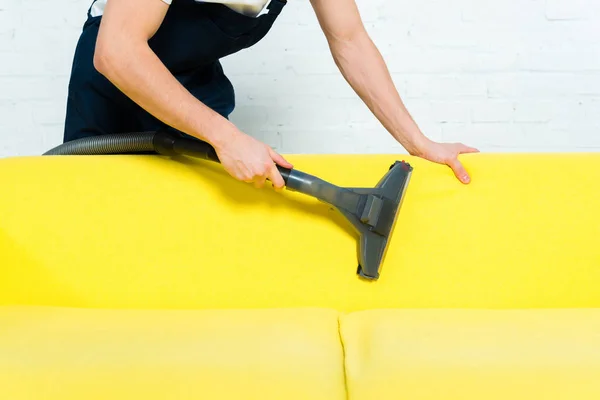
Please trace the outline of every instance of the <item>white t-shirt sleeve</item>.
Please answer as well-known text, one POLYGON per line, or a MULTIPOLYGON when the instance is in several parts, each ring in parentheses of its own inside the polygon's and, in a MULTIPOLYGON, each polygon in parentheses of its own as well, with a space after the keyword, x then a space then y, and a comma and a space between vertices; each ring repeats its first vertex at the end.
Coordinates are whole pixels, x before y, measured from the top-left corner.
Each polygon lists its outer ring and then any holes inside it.
MULTIPOLYGON (((94 17, 103 15, 107 0, 97 0, 92 4, 91 11, 91 16, 94 17)), ((170 6, 173 0, 160 0, 164 3, 170 6)))

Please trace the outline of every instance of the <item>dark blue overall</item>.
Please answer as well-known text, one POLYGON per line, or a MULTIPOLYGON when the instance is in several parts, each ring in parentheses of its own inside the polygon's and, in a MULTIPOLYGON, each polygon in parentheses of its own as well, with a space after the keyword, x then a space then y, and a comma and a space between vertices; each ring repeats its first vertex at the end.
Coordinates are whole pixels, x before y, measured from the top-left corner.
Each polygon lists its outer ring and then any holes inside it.
MULTIPOLYGON (((219 59, 254 45, 266 35, 286 3, 286 0, 271 0, 267 12, 255 18, 242 15, 221 4, 199 3, 192 0, 174 0, 157 32, 149 42, 151 48, 180 83, 205 105, 227 118, 235 107, 235 94, 231 83, 224 73, 219 59)), ((88 11, 88 17, 77 45, 73 63, 68 92, 64 138, 65 142, 80 138, 104 134, 155 130, 166 127, 162 123, 132 101, 94 68, 93 61, 95 45, 102 16, 92 17, 88 11)))

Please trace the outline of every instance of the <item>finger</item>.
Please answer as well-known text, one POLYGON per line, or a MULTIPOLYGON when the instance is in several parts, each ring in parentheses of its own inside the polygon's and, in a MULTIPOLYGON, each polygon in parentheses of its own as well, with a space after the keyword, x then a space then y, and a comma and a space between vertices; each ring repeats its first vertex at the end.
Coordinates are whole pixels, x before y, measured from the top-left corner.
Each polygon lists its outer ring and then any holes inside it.
POLYGON ((251 173, 247 170, 240 172, 241 180, 246 183, 252 183, 254 180, 252 173, 251 173))
POLYGON ((283 178, 274 164, 273 167, 269 169, 269 179, 271 182, 274 188, 278 191, 282 190, 285 185, 283 178))
POLYGON ((467 172, 464 167, 457 158, 452 158, 448 163, 455 175, 462 183, 466 184, 470 182, 470 178, 467 172))
POLYGON ((273 150, 274 149, 269 148, 270 155, 273 161, 275 162, 279 165, 286 168, 293 168, 293 165, 290 163, 282 156, 273 150))
POLYGON ((232 176, 239 181, 247 183, 252 183, 253 180, 250 174, 245 171, 235 170, 234 171, 230 171, 230 175, 232 176))
POLYGON ((461 143, 459 146, 458 151, 459 149, 459 153, 477 153, 480 151, 476 148, 465 145, 461 143))

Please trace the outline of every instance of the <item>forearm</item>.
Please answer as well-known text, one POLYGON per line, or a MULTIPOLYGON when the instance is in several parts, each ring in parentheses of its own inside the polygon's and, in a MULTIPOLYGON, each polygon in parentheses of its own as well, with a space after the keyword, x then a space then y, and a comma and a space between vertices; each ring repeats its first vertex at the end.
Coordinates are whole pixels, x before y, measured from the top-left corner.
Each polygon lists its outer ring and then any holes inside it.
POLYGON ((225 129, 230 122, 199 101, 178 82, 149 47, 146 42, 129 39, 109 40, 99 43, 110 43, 110 47, 99 44, 96 51, 94 62, 97 69, 121 91, 148 112, 168 125, 216 146, 220 146, 222 142, 228 140, 227 136, 233 129, 225 129))
POLYGON ((399 95, 384 61, 380 53, 365 31, 359 31, 354 35, 345 39, 331 40, 330 45, 335 62, 346 80, 386 129, 412 154, 418 154, 428 141, 422 133, 404 105, 399 95))

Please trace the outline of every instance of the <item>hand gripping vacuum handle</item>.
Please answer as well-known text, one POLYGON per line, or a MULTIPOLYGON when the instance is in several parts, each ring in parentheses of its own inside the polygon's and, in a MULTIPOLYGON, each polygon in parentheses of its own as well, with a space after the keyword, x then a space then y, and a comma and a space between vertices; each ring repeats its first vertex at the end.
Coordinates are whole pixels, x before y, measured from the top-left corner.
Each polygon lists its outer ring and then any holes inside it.
MULTIPOLYGON (((154 137, 154 149, 159 153, 165 155, 186 155, 215 162, 220 163, 218 156, 214 148, 208 143, 194 138, 181 135, 172 134, 164 131, 157 131, 154 137)), ((291 169, 277 165, 278 170, 282 176, 286 186, 290 180, 292 173, 291 169)))
MULTIPOLYGON (((332 184, 317 177, 303 172, 296 169, 290 169, 277 165, 277 168, 281 175, 288 190, 294 191, 308 195, 333 205, 337 207, 355 209, 358 204, 360 196, 353 192, 348 190, 344 190, 332 184)), ((154 150, 160 154, 169 156, 178 155, 186 155, 215 162, 220 163, 218 156, 214 148, 208 143, 192 137, 188 137, 183 135, 160 130, 154 134, 153 145, 154 150)))

